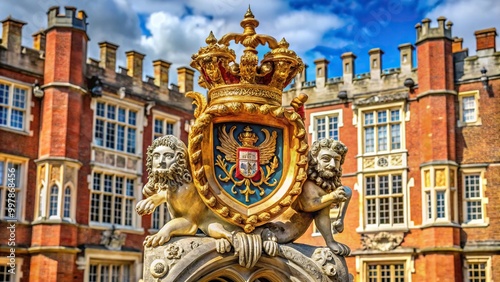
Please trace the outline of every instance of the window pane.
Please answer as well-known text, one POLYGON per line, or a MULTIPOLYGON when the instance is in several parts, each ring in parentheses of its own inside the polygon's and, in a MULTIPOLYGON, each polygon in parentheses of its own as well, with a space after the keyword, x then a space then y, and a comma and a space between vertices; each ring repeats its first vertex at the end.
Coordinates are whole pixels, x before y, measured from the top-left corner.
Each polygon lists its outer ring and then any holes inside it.
POLYGON ((96 115, 101 117, 105 117, 105 107, 104 103, 102 103, 98 102, 96 108, 96 115))
POLYGON ((388 195, 389 193, 389 177, 387 176, 380 176, 379 179, 379 194, 382 195, 388 195))
POLYGON ((99 205, 101 201, 100 198, 101 195, 97 194, 92 194, 91 203, 91 221, 98 222, 100 221, 99 214, 100 216, 100 209, 99 205))
POLYGON ((466 202, 467 214, 467 219, 468 221, 473 220, 478 220, 482 219, 482 208, 480 199, 475 201, 470 201, 466 202))
POLYGON ((121 224, 121 219, 123 215, 122 204, 122 198, 118 197, 115 198, 114 213, 114 224, 121 224))
POLYGON ((116 149, 120 151, 124 151, 125 133, 125 127, 121 125, 118 125, 117 128, 117 142, 116 149))
POLYGON ((25 109, 26 105, 26 90, 17 88, 14 88, 14 93, 13 106, 17 108, 24 109, 25 109))
POLYGON ((71 205, 71 190, 68 186, 65 190, 64 197, 64 202, 63 207, 64 205, 63 213, 63 217, 68 218, 70 217, 71 205))
POLYGON ((49 216, 53 216, 57 215, 58 211, 58 187, 56 186, 52 186, 50 193, 50 200, 49 205, 50 203, 49 212, 49 216))
POLYGON ((317 118, 317 129, 316 127, 317 135, 317 140, 323 139, 326 138, 326 120, 323 118, 317 118))
POLYGON ((132 128, 128 128, 127 143, 127 152, 130 153, 135 153, 136 143, 136 130, 132 128))
POLYGON ((468 198, 477 198, 481 197, 480 186, 480 175, 466 175, 465 178, 465 197, 468 198))
POLYGON ((102 120, 98 120, 97 118, 95 126, 95 137, 94 135, 95 144, 99 146, 103 146, 104 134, 104 121, 102 120))
POLYGON ((333 116, 329 117, 329 138, 331 138, 335 140, 338 140, 338 117, 336 116, 333 116))
POLYGON ((115 147, 115 124, 111 123, 107 123, 106 128, 106 147, 109 148, 114 149, 115 147))
POLYGON ((380 123, 386 123, 387 121, 387 113, 384 109, 384 111, 381 111, 377 112, 377 122, 380 123))
POLYGON ((167 122, 166 125, 166 135, 173 135, 174 133, 174 124, 172 123, 167 122))
POLYGON ((154 132, 159 134, 163 134, 163 121, 158 119, 155 119, 154 124, 154 132))
POLYGON ((400 197, 394 197, 393 200, 393 223, 396 224, 400 224, 404 223, 404 211, 403 198, 402 196, 400 197))
POLYGON ((127 179, 127 190, 126 195, 129 196, 133 197, 134 195, 134 180, 130 179, 127 179))
POLYGON ((4 172, 4 167, 5 163, 2 161, 0 161, 0 186, 3 186, 4 172))
POLYGON ((7 125, 7 118, 8 112, 8 108, 0 106, 0 125, 7 125))
POLYGON ((11 122, 10 126, 17 129, 23 129, 24 119, 24 113, 25 112, 13 109, 12 108, 11 117, 11 122))
POLYGON ((118 121, 121 122, 125 122, 126 120, 126 110, 122 108, 119 108, 118 113, 118 121))
POLYGON ((475 97, 473 96, 466 96, 468 97, 463 97, 462 101, 463 109, 463 120, 464 122, 468 122, 475 121, 475 97))
POLYGON ((395 124, 391 125, 391 149, 400 149, 401 147, 401 137, 400 128, 400 124, 395 124))
POLYGON ((468 276, 469 280, 467 281, 480 282, 485 282, 487 281, 486 270, 486 262, 468 262, 468 276))
POLYGON ((111 175, 104 175, 104 191, 107 192, 113 192, 112 188, 112 184, 113 178, 111 175))
POLYGON ((375 195, 376 191, 375 186, 375 177, 367 177, 366 180, 366 195, 370 196, 371 195, 375 195))
POLYGON ((396 110, 391 110, 391 121, 400 121, 400 110, 398 109, 396 110))
POLYGON ((112 205, 111 207, 112 199, 111 201, 112 197, 109 195, 103 195, 102 212, 102 221, 105 223, 111 223, 111 217, 112 205))
POLYGON ((108 103, 107 108, 107 118, 113 120, 117 119, 116 118, 116 107, 112 105, 109 105, 108 103))
POLYGON ((445 218, 445 192, 443 191, 438 191, 436 194, 436 206, 437 218, 445 218))
POLYGON ((392 193, 394 194, 398 194, 403 192, 402 189, 402 176, 400 175, 393 175, 392 178, 392 193))
POLYGON ((9 85, 4 84, 0 84, 0 104, 7 105, 9 105, 9 85))
POLYGON ((363 124, 368 125, 370 125, 374 123, 373 114, 374 113, 365 113, 365 123, 363 124))
POLYGON ((127 122, 131 125, 135 126, 136 124, 136 112, 130 111, 129 112, 129 122, 127 122))
POLYGON ((389 224, 390 222, 390 213, 389 198, 380 198, 379 201, 379 214, 380 224, 389 224))
POLYGON ((425 192, 425 196, 427 207, 427 219, 432 219, 432 204, 431 195, 429 191, 427 191, 425 192))
POLYGON ((367 199, 367 203, 366 207, 367 211, 367 224, 376 224, 376 199, 367 199))
POLYGON ((381 151, 386 151, 387 149, 387 126, 378 126, 378 150, 381 151))
POLYGON ((365 152, 374 152, 374 129, 373 127, 369 127, 365 129, 365 152))

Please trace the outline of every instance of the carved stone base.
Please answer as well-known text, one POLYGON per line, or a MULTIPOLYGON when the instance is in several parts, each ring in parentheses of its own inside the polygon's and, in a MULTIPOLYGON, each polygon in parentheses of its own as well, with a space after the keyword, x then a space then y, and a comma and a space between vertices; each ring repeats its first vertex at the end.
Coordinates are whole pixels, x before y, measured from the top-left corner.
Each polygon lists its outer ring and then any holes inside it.
POLYGON ((216 281, 239 282, 267 281, 274 282, 297 282, 320 281, 325 282, 332 281, 347 282, 352 280, 348 272, 344 257, 333 255, 328 248, 297 244, 290 244, 280 245, 278 255, 274 257, 263 254, 255 265, 248 269, 238 264, 238 256, 234 256, 234 249, 227 253, 221 254, 216 251, 216 240, 208 237, 178 237, 170 240, 168 244, 158 247, 144 249, 144 282, 174 281, 183 282, 199 281, 204 282, 216 281))

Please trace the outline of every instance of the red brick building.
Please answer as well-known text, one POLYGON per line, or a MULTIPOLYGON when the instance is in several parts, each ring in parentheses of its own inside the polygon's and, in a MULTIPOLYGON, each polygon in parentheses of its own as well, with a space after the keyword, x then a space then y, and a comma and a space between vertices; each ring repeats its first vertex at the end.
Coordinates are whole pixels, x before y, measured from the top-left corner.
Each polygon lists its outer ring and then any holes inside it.
POLYGON ((3 31, 0 49, 0 228, 0 281, 109 281, 137 281, 142 275, 142 242, 145 236, 162 225, 166 218, 165 210, 158 210, 155 215, 142 218, 135 213, 135 205, 142 197, 141 189, 146 180, 144 162, 147 147, 156 135, 173 134, 186 141, 192 113, 191 100, 184 97, 184 93, 193 89, 193 70, 179 67, 179 83, 169 85, 169 62, 158 60, 153 61, 154 75, 143 82, 142 64, 144 55, 135 51, 126 51, 127 65, 116 72, 117 45, 107 42, 100 42, 100 60, 87 59, 88 36, 86 32, 87 15, 69 6, 61 11, 56 7, 49 10, 47 29, 34 35, 34 46, 30 48, 21 45, 23 22, 10 18, 3 20, 3 31))
MULTIPOLYGON (((425 19, 416 26, 416 44, 400 44, 400 68, 382 70, 382 49, 369 50, 370 72, 361 74, 355 72, 355 55, 349 52, 341 55, 343 77, 326 78, 329 61, 323 59, 315 60, 316 79, 308 82, 304 72, 285 95, 287 102, 300 93, 308 93, 309 99, 306 108, 306 123, 311 141, 326 137, 338 138, 350 148, 343 169, 343 183, 354 190, 347 215, 345 231, 335 237, 351 247, 352 253, 348 260, 349 270, 355 277, 355 281, 489 281, 500 278, 500 215, 498 211, 500 182, 500 53, 496 51, 496 28, 476 31, 477 54, 469 57, 468 50, 462 48, 462 39, 452 36, 452 25, 440 16, 436 27, 431 27, 431 20, 425 19), (412 65, 415 52, 417 67, 412 65)), ((313 226, 299 241, 311 244, 324 244, 321 236, 313 226)))
MULTIPOLYGON (((321 59, 315 61, 316 79, 309 82, 303 74, 285 95, 285 104, 301 92, 309 95, 306 111, 310 141, 325 137, 339 138, 350 148, 344 167, 343 183, 354 190, 346 220, 346 230, 336 238, 352 247, 352 254, 348 259, 349 269, 357 281, 491 281, 500 275, 500 215, 496 208, 500 203, 500 151, 499 130, 500 56, 495 47, 496 29, 476 31, 477 53, 470 57, 460 38, 452 38, 451 26, 440 17, 437 27, 430 27, 430 20, 424 20, 417 27, 416 42, 399 45, 401 68, 382 70, 382 49, 370 49, 370 74, 355 73, 355 54, 342 54, 342 77, 327 78, 329 61, 321 59), (418 68, 413 65, 415 55, 418 68)), ((144 55, 135 51, 126 52, 127 66, 116 68, 118 46, 108 42, 100 42, 100 60, 87 59, 86 13, 67 6, 61 15, 58 8, 49 9, 47 29, 34 35, 34 46, 30 48, 21 45, 23 22, 10 18, 4 19, 0 54, 0 211, 0 281, 138 281, 142 271, 142 242, 145 236, 157 230, 167 219, 164 206, 151 217, 139 217, 134 210, 135 203, 142 198, 140 191, 146 180, 144 161, 146 149, 156 135, 173 134, 186 140, 192 114, 190 101, 183 94, 193 89, 193 70, 179 67, 177 85, 169 84, 169 62, 154 60, 154 76, 143 81, 142 66, 144 55)), ((310 231, 299 241, 321 245, 325 243, 312 225, 310 231)))

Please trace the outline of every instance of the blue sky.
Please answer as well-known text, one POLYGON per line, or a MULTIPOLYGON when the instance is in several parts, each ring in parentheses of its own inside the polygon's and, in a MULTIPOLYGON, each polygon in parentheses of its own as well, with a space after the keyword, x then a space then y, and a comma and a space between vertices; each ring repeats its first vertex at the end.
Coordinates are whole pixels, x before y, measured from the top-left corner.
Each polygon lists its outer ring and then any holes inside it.
POLYGON ((475 54, 475 44, 474 31, 492 27, 500 28, 500 7, 497 0, 426 0, 422 1, 400 0, 382 0, 358 1, 340 0, 335 1, 285 0, 210 0, 145 0, 141 1, 125 0, 47 0, 43 1, 23 0, 2 0, 0 4, 0 20, 10 15, 29 23, 23 30, 23 45, 32 46, 31 35, 46 26, 46 12, 50 6, 73 6, 85 10, 88 15, 89 53, 89 57, 99 59, 98 41, 109 41, 119 45, 118 54, 118 65, 125 66, 125 51, 135 50, 146 54, 144 65, 144 75, 153 75, 151 60, 162 59, 172 62, 171 72, 172 82, 176 82, 175 68, 189 65, 191 55, 204 45, 204 41, 211 29, 217 38, 228 32, 241 32, 240 22, 249 4, 255 16, 260 22, 257 32, 271 35, 278 39, 285 37, 290 44, 290 48, 296 51, 309 66, 308 79, 313 80, 314 59, 326 58, 330 61, 328 77, 341 76, 341 65, 340 54, 351 51, 357 55, 356 73, 369 72, 368 51, 373 48, 380 48, 384 51, 382 68, 400 67, 398 45, 415 42, 415 24, 427 17, 432 20, 431 25, 436 25, 437 17, 444 16, 453 23, 452 35, 464 38, 464 46, 469 48, 469 55, 475 54))

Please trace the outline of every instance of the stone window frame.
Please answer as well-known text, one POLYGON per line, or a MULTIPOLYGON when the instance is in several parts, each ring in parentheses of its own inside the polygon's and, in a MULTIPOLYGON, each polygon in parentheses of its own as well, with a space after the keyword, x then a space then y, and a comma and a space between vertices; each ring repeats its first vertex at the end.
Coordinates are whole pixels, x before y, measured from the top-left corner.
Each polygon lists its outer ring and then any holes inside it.
POLYGON ((166 129, 167 124, 172 124, 172 135, 176 136, 176 137, 180 138, 181 130, 181 118, 177 116, 154 110, 153 109, 152 128, 153 126, 152 135, 152 140, 154 140, 159 137, 163 136, 167 134, 166 129), (162 132, 156 132, 156 120, 160 120, 162 123, 162 132))
POLYGON ((422 224, 425 225, 454 224, 458 223, 458 194, 457 171, 457 165, 435 164, 437 165, 429 165, 421 166, 422 208, 422 224), (442 200, 444 211, 443 217, 438 217, 439 213, 438 206, 438 194, 445 196, 442 200), (444 184, 437 176, 438 172, 444 172, 444 184))
POLYGON ((412 273, 415 273, 414 259, 411 254, 404 255, 406 254, 393 255, 389 254, 385 254, 383 255, 372 256, 368 255, 362 255, 356 256, 356 272, 360 275, 357 277, 361 277, 361 281, 367 281, 367 266, 370 264, 388 264, 403 263, 405 272, 405 282, 412 282, 412 273))
MULTIPOLYGON (((21 129, 9 126, 9 124, 5 125, 0 125, 0 129, 3 130, 17 133, 30 136, 33 136, 33 132, 30 128, 30 124, 33 119, 33 117, 31 113, 31 109, 33 105, 32 96, 32 87, 30 84, 11 79, 6 77, 0 76, 0 84, 5 84, 9 85, 9 105, 6 107, 9 109, 9 113, 11 113, 12 108, 13 94, 14 89, 16 88, 25 90, 25 107, 23 111, 24 115, 23 128, 21 129)), ((10 115, 6 116, 10 121, 10 115)))
MULTIPOLYGON (((317 120, 321 118, 331 117, 336 116, 337 120, 338 140, 341 140, 340 133, 340 128, 344 126, 343 119, 343 110, 341 109, 334 109, 336 110, 331 110, 311 113, 309 116, 311 121, 308 128, 308 131, 311 135, 311 142, 313 142, 317 140, 317 120)), ((324 126, 328 127, 328 123, 324 126)))
MULTIPOLYGON (((409 121, 410 115, 405 101, 398 101, 400 102, 389 103, 381 105, 380 104, 368 106, 360 106, 354 111, 353 124, 358 127, 358 148, 359 156, 369 156, 391 154, 401 152, 406 152, 406 122, 409 121), (383 110, 389 111, 394 109, 399 109, 400 118, 398 123, 400 124, 400 148, 394 149, 391 148, 391 143, 389 129, 387 136, 387 150, 379 151, 377 147, 378 139, 378 135, 374 133, 374 152, 366 152, 365 135, 365 113, 370 112, 377 112, 383 110)), ((388 125, 392 123, 390 120, 390 116, 388 116, 388 125)), ((377 123, 372 126, 376 127, 377 123)), ((373 119, 377 119, 375 115, 373 119)))
POLYGON ((475 90, 471 91, 467 91, 458 93, 458 100, 459 108, 458 106, 459 114, 459 118, 457 121, 457 126, 460 127, 471 126, 475 126, 482 125, 481 116, 480 118, 479 112, 479 108, 480 94, 479 90, 475 90), (464 98, 468 98, 469 97, 474 97, 474 116, 475 116, 474 120, 470 121, 465 121, 464 118, 464 98))
MULTIPOLYGON (((11 281, 16 282, 20 282, 23 277, 22 264, 23 266, 23 258, 16 256, 15 261, 15 273, 13 276, 14 278, 13 280, 11 277, 11 281)), ((7 268, 5 269, 8 270, 10 269, 9 262, 10 264, 10 260, 7 256, 3 256, 1 257, 0 258, 0 265, 1 265, 7 268)), ((8 275, 12 275, 13 274, 10 274, 8 275)))
POLYGON ((461 176, 460 181, 462 196, 462 227, 468 227, 489 226, 489 219, 487 216, 487 206, 489 199, 485 196, 485 192, 487 188, 487 181, 485 177, 486 168, 482 167, 482 168, 473 167, 471 168, 461 168, 460 171, 461 176), (482 215, 482 219, 478 220, 467 221, 467 202, 465 190, 465 175, 479 175, 480 185, 480 197, 476 198, 481 201, 482 215))
POLYGON ((19 184, 16 188, 17 195, 16 196, 16 221, 24 221, 25 215, 25 210, 23 207, 25 206, 26 192, 28 185, 28 167, 29 159, 17 156, 0 153, 0 161, 3 162, 3 172, 0 173, 0 176, 2 179, 0 187, 1 198, 0 207, 0 219, 4 220, 11 219, 11 218, 5 216, 5 209, 6 201, 9 192, 8 188, 8 163, 13 163, 19 165, 21 170, 18 175, 20 179, 16 180, 19 184))
POLYGON ((120 229, 135 230, 142 231, 141 218, 135 211, 135 206, 142 198, 142 192, 140 188, 142 184, 140 176, 101 168, 94 168, 89 177, 88 185, 89 183, 89 226, 94 227, 111 228, 113 225, 120 229), (122 189, 124 194, 119 197, 122 198, 122 209, 126 209, 124 200, 129 199, 133 199, 131 206, 132 208, 131 212, 132 218, 131 217, 132 225, 125 225, 123 220, 120 224, 114 223, 115 205, 114 199, 116 198, 115 191, 109 192, 104 192, 104 187, 105 175, 112 176, 112 189, 115 189, 115 182, 117 177, 123 178, 122 189), (101 215, 98 221, 92 221, 92 198, 93 194, 105 195, 112 196, 111 201, 111 222, 109 223, 103 222, 102 213, 103 205, 102 207, 103 199, 99 200, 99 208, 100 212, 98 216, 101 215), (101 174, 100 184, 102 189, 94 193, 93 187, 94 183, 94 177, 96 173, 101 174), (128 178, 134 181, 133 188, 134 196, 126 196, 126 187, 128 178))
POLYGON ((389 169, 377 171, 361 173, 357 175, 357 183, 354 188, 359 192, 361 205, 359 209, 359 227, 355 230, 359 233, 377 231, 407 231, 411 223, 410 210, 410 189, 412 186, 412 181, 409 180, 407 170, 403 169, 399 169, 389 168, 389 169), (379 224, 379 223, 367 225, 366 201, 365 188, 366 177, 374 176, 375 177, 382 176, 385 175, 401 175, 403 206, 404 223, 398 224, 379 224))
POLYGON ((78 268, 84 270, 84 282, 89 282, 90 269, 92 264, 121 265, 130 265, 129 282, 136 281, 142 278, 142 252, 119 251, 115 251, 103 249, 95 249, 87 248, 85 251, 85 256, 78 257, 77 262, 78 268))
POLYGON ((492 260, 491 256, 477 255, 465 255, 464 259, 463 260, 463 274, 464 282, 470 281, 469 276, 469 266, 474 263, 486 263, 485 274, 485 278, 487 282, 493 281, 492 280, 492 260))
MULTIPOLYGON (((110 97, 101 97, 96 99, 92 99, 90 107, 93 111, 92 140, 93 147, 99 148, 105 151, 110 151, 115 153, 124 155, 129 156, 133 156, 137 157, 142 155, 143 137, 143 130, 145 117, 144 116, 144 105, 135 103, 134 102, 117 99, 110 97), (97 111, 97 103, 103 103, 106 105, 110 104, 117 108, 124 108, 127 112, 126 120, 128 124, 128 112, 132 110, 136 112, 136 123, 135 127, 136 131, 135 135, 135 152, 131 153, 127 151, 127 144, 124 140, 124 150, 119 150, 115 148, 110 148, 106 147, 105 143, 106 141, 104 137, 101 145, 97 144, 96 139, 96 124, 98 119, 103 120, 107 120, 107 117, 98 118, 97 111)), ((118 116, 118 111, 116 111, 114 115, 118 116)), ((116 121, 111 121, 114 122, 118 124, 116 121)), ((127 138, 126 134, 123 135, 127 138)), ((116 143, 116 137, 115 140, 116 143)))

